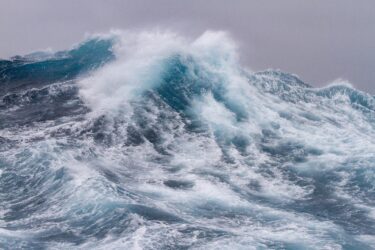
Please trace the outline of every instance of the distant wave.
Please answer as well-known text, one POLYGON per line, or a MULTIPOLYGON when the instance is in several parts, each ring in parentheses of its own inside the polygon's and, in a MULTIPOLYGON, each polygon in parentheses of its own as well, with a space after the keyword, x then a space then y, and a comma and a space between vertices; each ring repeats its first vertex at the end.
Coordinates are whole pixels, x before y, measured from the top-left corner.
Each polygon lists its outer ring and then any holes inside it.
POLYGON ((253 73, 239 64, 236 43, 224 32, 207 31, 196 39, 184 38, 175 33, 154 31, 134 33, 120 31, 92 37, 70 50, 58 52, 36 53, 0 61, 0 248, 6 249, 375 249, 375 98, 346 84, 336 84, 321 88, 313 88, 294 75, 274 70, 253 73))

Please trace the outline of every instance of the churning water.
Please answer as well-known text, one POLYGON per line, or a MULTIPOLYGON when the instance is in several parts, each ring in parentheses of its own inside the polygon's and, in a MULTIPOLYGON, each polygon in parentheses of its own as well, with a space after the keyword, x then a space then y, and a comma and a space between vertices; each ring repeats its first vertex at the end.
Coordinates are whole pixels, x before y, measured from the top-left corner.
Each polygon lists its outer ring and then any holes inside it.
POLYGON ((172 33, 154 32, 128 33, 119 32, 109 35, 93 37, 70 50, 56 53, 37 53, 0 61, 0 248, 8 249, 375 249, 375 98, 346 84, 337 84, 322 88, 312 88, 293 75, 278 71, 250 72, 239 65, 235 43, 223 32, 207 32, 195 40, 186 39, 172 33))

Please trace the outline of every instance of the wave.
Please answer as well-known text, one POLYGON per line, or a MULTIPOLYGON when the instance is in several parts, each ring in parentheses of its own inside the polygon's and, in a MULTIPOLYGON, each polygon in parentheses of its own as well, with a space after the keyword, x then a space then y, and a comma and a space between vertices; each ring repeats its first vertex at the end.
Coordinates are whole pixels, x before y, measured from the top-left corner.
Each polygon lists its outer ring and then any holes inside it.
POLYGON ((189 39, 170 32, 145 32, 135 33, 118 31, 102 36, 94 36, 70 50, 54 53, 37 53, 0 62, 0 247, 7 249, 27 248, 32 249, 92 249, 188 249, 372 249, 375 241, 375 139, 374 97, 343 83, 320 88, 313 88, 292 74, 273 70, 254 72, 240 66, 237 45, 226 32, 207 31, 196 39, 189 39))

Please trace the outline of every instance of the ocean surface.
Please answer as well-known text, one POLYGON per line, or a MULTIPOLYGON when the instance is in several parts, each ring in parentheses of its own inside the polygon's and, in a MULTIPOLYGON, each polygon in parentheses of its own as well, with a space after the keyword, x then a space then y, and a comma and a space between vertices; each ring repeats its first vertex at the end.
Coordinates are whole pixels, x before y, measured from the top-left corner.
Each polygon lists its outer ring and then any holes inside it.
POLYGON ((55 52, 40 52, 0 60, 0 249, 302 249, 375 249, 375 96, 356 90, 348 83, 335 83, 323 88, 313 88, 294 75, 276 70, 253 72, 241 66, 236 43, 224 32, 207 32, 195 39, 189 39, 170 32, 116 32, 93 36, 65 51, 55 52))

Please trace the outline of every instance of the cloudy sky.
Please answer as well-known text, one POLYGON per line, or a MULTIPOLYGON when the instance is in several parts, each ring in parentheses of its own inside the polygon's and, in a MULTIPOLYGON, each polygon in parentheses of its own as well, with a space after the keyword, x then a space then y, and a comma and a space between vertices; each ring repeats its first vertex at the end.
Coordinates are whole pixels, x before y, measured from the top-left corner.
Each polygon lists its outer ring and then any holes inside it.
POLYGON ((249 0, 191 0, 187 1, 173 0, 44 0, 0 0, 0 58, 5 58, 17 54, 22 54, 40 49, 52 48, 56 50, 67 48, 83 39, 86 33, 105 32, 112 28, 129 29, 150 29, 156 27, 174 30, 188 36, 196 36, 208 29, 229 31, 240 46, 241 59, 251 70, 259 70, 273 68, 295 73, 305 81, 315 86, 322 86, 338 79, 346 79, 359 89, 375 94, 375 0, 249 0))

